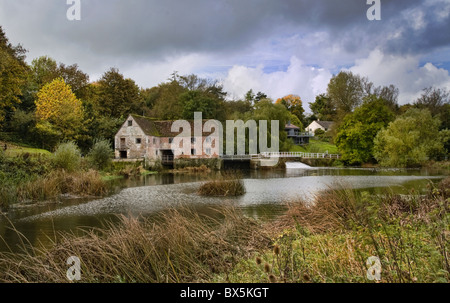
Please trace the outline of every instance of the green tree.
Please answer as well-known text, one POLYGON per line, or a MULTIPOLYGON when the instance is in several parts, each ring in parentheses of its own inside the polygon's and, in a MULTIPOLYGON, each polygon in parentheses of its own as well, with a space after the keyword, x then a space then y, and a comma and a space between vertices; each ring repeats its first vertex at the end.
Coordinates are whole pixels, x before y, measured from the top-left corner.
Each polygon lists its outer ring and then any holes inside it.
POLYGON ((226 116, 224 103, 227 93, 223 91, 223 88, 218 81, 205 78, 201 78, 193 74, 191 75, 179 77, 180 84, 186 91, 179 96, 179 101, 182 108, 182 117, 185 119, 192 119, 194 116, 194 112, 203 112, 203 117, 206 119, 214 119, 224 121, 226 116))
POLYGON ((288 140, 287 135, 285 131, 285 126, 289 120, 292 120, 292 115, 283 104, 274 104, 271 99, 262 99, 256 104, 253 112, 246 114, 246 120, 254 120, 258 122, 262 120, 268 121, 268 135, 267 133, 268 142, 270 142, 270 137, 272 133, 271 124, 271 120, 279 121, 279 143, 280 151, 289 151, 293 144, 291 140, 288 140))
POLYGON ((97 112, 102 115, 117 118, 124 117, 131 113, 140 114, 142 115, 142 109, 143 101, 140 95, 140 89, 133 80, 124 78, 124 76, 120 73, 118 69, 112 68, 109 71, 105 72, 98 82, 97 90, 96 107, 97 112))
POLYGON ((369 93, 372 94, 380 98, 385 101, 386 105, 395 113, 399 113, 398 97, 399 93, 399 89, 397 88, 393 85, 389 85, 389 86, 378 87, 374 89, 373 93, 369 93))
POLYGON ((58 71, 58 67, 57 62, 53 59, 47 56, 41 56, 41 57, 34 59, 31 64, 30 82, 31 82, 35 85, 37 92, 46 84, 51 82, 60 76, 58 71))
POLYGON ((255 94, 254 94, 252 89, 251 89, 246 93, 245 98, 245 100, 251 104, 253 104, 255 100, 255 94))
POLYGON ((444 145, 448 138, 449 133, 447 130, 439 131, 439 126, 441 123, 439 119, 433 118, 429 110, 412 108, 392 122, 384 129, 379 132, 374 141, 374 155, 381 165, 393 167, 404 167, 417 166, 422 164, 429 159, 437 158, 444 153, 444 145))
POLYGON ((227 101, 224 103, 225 109, 224 111, 226 115, 226 119, 229 120, 234 120, 241 119, 238 117, 242 117, 245 113, 249 113, 253 111, 253 107, 251 102, 247 100, 238 100, 234 101, 227 101))
POLYGON ((333 76, 328 85, 327 93, 333 105, 336 109, 339 118, 342 119, 345 115, 350 113, 358 106, 362 103, 364 95, 365 89, 365 80, 358 75, 353 74, 352 72, 348 72, 342 71, 337 75, 333 76))
POLYGON ((36 116, 34 112, 27 112, 18 108, 14 113, 11 119, 10 126, 10 130, 14 135, 14 142, 20 142, 32 144, 39 145, 38 136, 36 136, 36 127, 37 121, 36 116))
POLYGON ((265 93, 261 92, 259 92, 256 94, 255 95, 252 89, 251 89, 246 93, 245 97, 245 101, 249 102, 251 105, 255 105, 262 100, 267 99, 268 97, 265 93))
POLYGON ((79 99, 83 99, 87 98, 87 93, 88 95, 87 89, 89 85, 89 77, 85 72, 81 71, 77 64, 74 64, 67 66, 63 63, 59 63, 58 70, 58 76, 63 78, 65 81, 71 88, 74 93, 79 99))
POLYGON ((342 123, 337 130, 336 144, 339 150, 342 154, 342 159, 348 164, 353 165, 368 162, 373 160, 373 155, 374 139, 379 131, 395 118, 394 114, 386 104, 384 100, 374 96, 366 98, 365 102, 359 107, 355 109, 354 113, 347 115, 342 123))
POLYGON ((196 90, 194 91, 188 91, 184 93, 180 96, 180 102, 182 109, 182 119, 194 119, 194 112, 203 112, 203 119, 215 119, 220 120, 223 113, 223 105, 221 104, 215 99, 207 94, 202 93, 201 91, 196 90))
POLYGON ((424 88, 422 95, 414 102, 414 106, 421 109, 425 108, 429 110, 434 117, 440 114, 445 104, 450 104, 450 92, 445 89, 436 88, 432 87, 424 88))
POLYGON ((330 98, 325 94, 321 94, 321 95, 316 96, 315 102, 311 103, 309 103, 311 111, 315 116, 317 118, 323 121, 334 121, 335 118, 337 113, 335 105, 332 103, 330 98))
POLYGON ((152 96, 154 105, 152 111, 152 116, 156 117, 160 119, 169 120, 176 120, 181 118, 183 109, 179 101, 180 96, 187 91, 175 78, 172 81, 158 85, 156 89, 154 89, 152 96))
POLYGON ((261 101, 262 100, 267 99, 268 97, 265 93, 261 92, 258 92, 254 98, 254 100, 255 104, 261 101))
POLYGON ((63 78, 65 82, 70 86, 72 90, 79 99, 86 99, 86 90, 89 84, 89 76, 80 70, 77 64, 75 64, 68 66, 62 63, 57 64, 55 60, 47 56, 42 56, 32 61, 30 69, 31 69, 29 78, 26 89, 31 98, 35 98, 36 93, 45 85, 58 78, 63 78))
POLYGON ((26 51, 20 46, 13 46, 11 45, 2 28, 0 26, 0 127, 2 127, 8 113, 11 115, 20 103, 20 97, 22 94, 22 86, 26 83, 28 68, 25 62, 25 55, 26 51))

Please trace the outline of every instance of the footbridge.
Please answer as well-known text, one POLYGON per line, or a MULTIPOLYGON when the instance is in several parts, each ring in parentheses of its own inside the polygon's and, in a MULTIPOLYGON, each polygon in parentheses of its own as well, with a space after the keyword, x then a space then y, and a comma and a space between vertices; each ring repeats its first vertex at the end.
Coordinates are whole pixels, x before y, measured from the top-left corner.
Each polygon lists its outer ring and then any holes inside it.
POLYGON ((222 155, 221 158, 226 161, 242 161, 257 160, 275 158, 290 158, 295 159, 293 158, 304 159, 340 159, 341 155, 337 154, 321 153, 317 153, 295 152, 271 152, 269 153, 263 153, 252 155, 222 155))

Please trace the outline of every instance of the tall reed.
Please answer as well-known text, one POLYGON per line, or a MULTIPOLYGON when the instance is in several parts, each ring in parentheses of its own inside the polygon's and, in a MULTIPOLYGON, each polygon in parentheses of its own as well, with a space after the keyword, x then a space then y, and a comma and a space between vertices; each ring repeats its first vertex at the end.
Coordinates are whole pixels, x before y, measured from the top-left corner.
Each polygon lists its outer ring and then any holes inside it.
POLYGON ((81 261, 81 282, 199 282, 210 281, 216 273, 228 272, 241 258, 249 257, 252 253, 268 244, 269 240, 265 233, 260 231, 261 227, 258 221, 245 217, 242 213, 231 207, 216 208, 216 217, 200 215, 194 211, 186 208, 177 210, 172 209, 160 214, 156 219, 137 218, 122 216, 119 224, 111 224, 104 228, 87 231, 81 238, 67 233, 50 249, 35 249, 35 253, 11 254, 0 254, 0 282, 40 282, 65 283, 67 270, 66 261, 70 256, 78 256, 81 261))
POLYGON ((198 193, 203 196, 239 196, 244 195, 246 191, 244 183, 240 174, 235 172, 227 172, 218 178, 204 183, 199 187, 198 193))

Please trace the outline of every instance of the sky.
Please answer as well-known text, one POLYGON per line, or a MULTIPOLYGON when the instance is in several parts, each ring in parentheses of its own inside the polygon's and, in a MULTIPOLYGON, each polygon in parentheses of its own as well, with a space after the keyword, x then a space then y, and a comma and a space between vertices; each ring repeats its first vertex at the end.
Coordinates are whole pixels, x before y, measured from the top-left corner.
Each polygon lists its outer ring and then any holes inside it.
POLYGON ((374 0, 141 0, 0 0, 0 24, 13 44, 20 44, 28 50, 27 61, 45 55, 67 65, 78 64, 81 70, 89 74, 91 81, 96 81, 111 67, 118 68, 125 77, 133 79, 140 87, 149 88, 167 81, 175 70, 180 75, 195 74, 201 77, 217 79, 221 82, 230 99, 241 99, 251 88, 255 93, 260 91, 275 99, 291 94, 299 95, 307 106, 318 94, 325 93, 331 77, 344 69, 369 78, 376 86, 393 84, 400 90, 399 104, 413 103, 425 87, 433 86, 450 89, 450 0, 381 0, 378 12, 382 20, 369 20, 367 11, 376 8, 374 0), (67 16, 76 1, 80 3, 79 20, 69 20, 67 16))

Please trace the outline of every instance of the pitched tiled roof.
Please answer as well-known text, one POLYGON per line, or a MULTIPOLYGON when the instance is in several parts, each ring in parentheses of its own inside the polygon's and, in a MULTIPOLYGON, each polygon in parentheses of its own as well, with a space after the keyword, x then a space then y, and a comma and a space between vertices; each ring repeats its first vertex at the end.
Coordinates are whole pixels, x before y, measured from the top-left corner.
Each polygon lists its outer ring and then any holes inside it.
MULTIPOLYGON (((136 122, 144 132, 147 136, 162 137, 174 137, 178 136, 181 132, 171 132, 171 128, 174 121, 159 121, 153 118, 135 115, 131 115, 136 122)), ((191 136, 194 136, 194 121, 186 121, 190 123, 191 131, 191 136)), ((213 132, 203 132, 202 136, 210 136, 213 132)), ((203 125, 207 120, 203 120, 203 125)))
POLYGON ((327 129, 331 129, 329 128, 335 123, 332 121, 316 121, 318 124, 327 129))
POLYGON ((292 124, 286 124, 285 127, 285 129, 299 129, 301 128, 297 126, 292 124))

